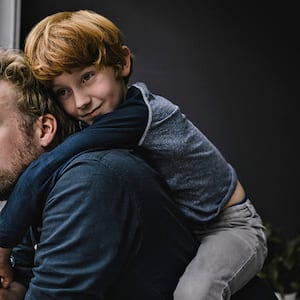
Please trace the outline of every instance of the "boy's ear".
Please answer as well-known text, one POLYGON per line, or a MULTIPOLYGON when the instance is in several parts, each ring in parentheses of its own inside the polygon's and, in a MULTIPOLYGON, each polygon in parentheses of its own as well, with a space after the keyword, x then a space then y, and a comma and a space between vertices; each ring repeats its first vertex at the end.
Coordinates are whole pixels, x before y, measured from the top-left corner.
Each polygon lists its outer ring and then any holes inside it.
POLYGON ((123 45, 122 48, 124 53, 124 57, 125 63, 122 70, 120 74, 121 77, 125 77, 129 75, 131 70, 131 54, 130 50, 127 46, 123 45))
POLYGON ((38 136, 40 144, 43 147, 49 147, 54 140, 56 135, 57 129, 57 122, 55 117, 51 114, 46 114, 44 115, 39 117, 38 122, 39 131, 38 136))

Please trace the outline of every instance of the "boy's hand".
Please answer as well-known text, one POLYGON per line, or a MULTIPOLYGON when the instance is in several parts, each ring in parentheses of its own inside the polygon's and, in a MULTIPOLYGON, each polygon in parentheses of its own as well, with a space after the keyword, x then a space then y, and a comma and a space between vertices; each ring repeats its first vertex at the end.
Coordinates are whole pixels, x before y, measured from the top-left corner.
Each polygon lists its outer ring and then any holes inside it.
POLYGON ((14 281, 10 284, 10 285, 8 289, 0 288, 0 300, 23 300, 26 292, 26 287, 14 281))
POLYGON ((0 247, 0 270, 1 284, 3 288, 8 288, 9 284, 13 281, 13 270, 11 266, 10 258, 11 250, 10 248, 4 248, 0 247))

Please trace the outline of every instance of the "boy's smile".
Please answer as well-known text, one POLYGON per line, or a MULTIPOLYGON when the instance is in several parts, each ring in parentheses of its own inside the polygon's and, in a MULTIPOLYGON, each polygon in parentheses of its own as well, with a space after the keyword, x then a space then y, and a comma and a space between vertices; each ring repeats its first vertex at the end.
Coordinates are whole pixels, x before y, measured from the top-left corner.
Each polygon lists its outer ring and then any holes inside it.
POLYGON ((73 117, 90 125, 96 117, 110 112, 114 110, 126 96, 126 87, 124 81, 116 78, 115 72, 112 67, 108 67, 100 69, 93 65, 80 70, 76 69, 70 73, 65 72, 55 78, 52 83, 52 87, 57 99, 67 113, 73 117))

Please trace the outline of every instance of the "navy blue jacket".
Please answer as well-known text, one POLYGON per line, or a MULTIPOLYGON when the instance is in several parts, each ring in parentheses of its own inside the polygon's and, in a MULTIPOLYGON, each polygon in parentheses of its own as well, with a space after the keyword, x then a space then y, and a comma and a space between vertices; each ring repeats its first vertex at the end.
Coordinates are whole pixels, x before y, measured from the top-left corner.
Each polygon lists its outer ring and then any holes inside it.
POLYGON ((188 263, 194 256, 198 246, 188 230, 182 222, 180 214, 169 197, 169 191, 159 174, 154 171, 142 160, 128 150, 89 151, 79 154, 67 162, 54 173, 49 185, 49 191, 42 214, 42 226, 40 234, 30 237, 15 249, 14 254, 16 265, 16 280, 23 283, 30 282, 25 300, 71 299, 90 300, 94 299, 117 300, 151 300, 172 299, 172 295, 179 278, 188 263), (34 243, 37 249, 34 256, 33 247, 34 243))

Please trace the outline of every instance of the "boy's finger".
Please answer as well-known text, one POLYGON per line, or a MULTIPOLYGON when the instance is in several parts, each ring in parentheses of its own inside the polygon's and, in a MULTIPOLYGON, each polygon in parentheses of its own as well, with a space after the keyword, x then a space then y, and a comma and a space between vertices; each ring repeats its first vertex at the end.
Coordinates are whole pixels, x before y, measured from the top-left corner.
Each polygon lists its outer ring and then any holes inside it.
POLYGON ((1 284, 3 288, 8 288, 10 284, 13 280, 13 277, 4 277, 6 278, 1 277, 1 284))

